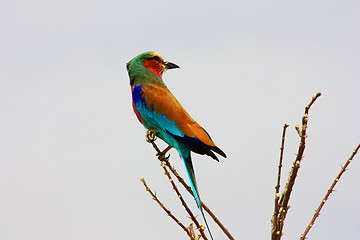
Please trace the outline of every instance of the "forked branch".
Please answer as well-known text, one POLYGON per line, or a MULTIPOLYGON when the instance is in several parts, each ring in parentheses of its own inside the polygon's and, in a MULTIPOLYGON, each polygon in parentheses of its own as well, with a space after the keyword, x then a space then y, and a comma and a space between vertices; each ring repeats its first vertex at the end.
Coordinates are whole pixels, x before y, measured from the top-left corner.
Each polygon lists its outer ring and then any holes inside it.
MULTIPOLYGON (((309 104, 305 107, 305 111, 304 115, 302 119, 302 125, 301 129, 297 126, 295 127, 300 137, 300 142, 298 150, 297 156, 294 162, 284 189, 282 193, 279 202, 276 198, 275 203, 276 204, 274 214, 272 220, 272 240, 280 240, 283 234, 282 230, 284 225, 284 221, 286 217, 288 209, 289 209, 289 205, 288 205, 297 174, 300 167, 300 164, 303 158, 303 154, 305 149, 305 141, 307 137, 306 132, 308 125, 308 114, 310 109, 313 104, 317 99, 317 98, 321 96, 320 92, 313 96, 309 104)), ((279 173, 278 175, 278 181, 279 179, 279 173)), ((281 170, 281 167, 278 168, 281 170)))

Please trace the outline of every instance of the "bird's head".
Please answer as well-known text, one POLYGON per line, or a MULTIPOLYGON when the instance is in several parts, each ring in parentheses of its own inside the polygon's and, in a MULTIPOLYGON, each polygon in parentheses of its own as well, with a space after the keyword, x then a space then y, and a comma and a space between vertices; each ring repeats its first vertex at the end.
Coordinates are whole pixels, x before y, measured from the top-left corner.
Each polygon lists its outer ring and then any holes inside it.
POLYGON ((161 79, 162 79, 162 75, 166 70, 175 68, 179 68, 179 66, 173 63, 164 60, 164 59, 159 53, 151 51, 140 54, 131 60, 131 61, 127 63, 127 68, 130 75, 137 72, 141 72, 145 70, 151 72, 157 76, 161 79))

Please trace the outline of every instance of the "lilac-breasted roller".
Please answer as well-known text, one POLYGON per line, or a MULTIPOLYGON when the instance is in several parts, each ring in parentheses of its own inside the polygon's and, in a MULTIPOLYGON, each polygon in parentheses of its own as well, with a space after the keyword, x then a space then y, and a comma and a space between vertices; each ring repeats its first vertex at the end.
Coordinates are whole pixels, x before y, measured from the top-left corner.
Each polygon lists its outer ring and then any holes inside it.
POLYGON ((127 68, 130 80, 132 95, 132 102, 134 111, 139 121, 143 124, 146 129, 156 131, 156 136, 164 141, 170 146, 175 148, 178 152, 185 165, 185 167, 196 202, 204 218, 206 225, 207 223, 202 209, 193 166, 191 158, 191 151, 200 154, 209 156, 218 161, 217 156, 213 153, 215 152, 226 158, 226 154, 214 144, 209 134, 189 115, 167 87, 162 78, 162 74, 168 69, 179 68, 176 64, 165 61, 163 57, 157 52, 146 52, 137 56, 127 63, 127 68))

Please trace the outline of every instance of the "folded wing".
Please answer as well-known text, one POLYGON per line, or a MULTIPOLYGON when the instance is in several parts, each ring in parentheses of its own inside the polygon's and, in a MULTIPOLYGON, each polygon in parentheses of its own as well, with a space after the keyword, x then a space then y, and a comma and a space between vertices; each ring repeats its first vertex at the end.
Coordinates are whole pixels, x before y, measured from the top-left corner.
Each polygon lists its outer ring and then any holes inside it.
POLYGON ((159 85, 135 85, 132 92, 133 96, 133 101, 136 108, 140 113, 145 114, 158 123, 158 126, 160 126, 172 136, 179 141, 190 146, 191 150, 199 154, 205 154, 210 156, 217 161, 218 159, 212 151, 217 153, 224 157, 227 157, 225 153, 215 145, 210 136, 184 109, 179 102, 165 86, 159 85))

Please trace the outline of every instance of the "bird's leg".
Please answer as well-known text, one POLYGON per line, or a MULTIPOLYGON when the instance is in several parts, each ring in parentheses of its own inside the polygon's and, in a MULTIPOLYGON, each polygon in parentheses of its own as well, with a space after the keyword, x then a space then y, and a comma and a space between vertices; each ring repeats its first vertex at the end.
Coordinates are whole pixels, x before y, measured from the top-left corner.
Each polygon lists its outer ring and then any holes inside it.
POLYGON ((158 159, 161 161, 168 161, 168 160, 170 156, 170 153, 166 158, 165 154, 173 147, 169 145, 169 146, 164 149, 163 151, 157 153, 156 156, 158 156, 158 159))
POLYGON ((153 129, 149 129, 146 134, 146 141, 152 144, 156 151, 157 151, 156 155, 160 161, 168 161, 170 154, 166 157, 165 154, 173 147, 171 146, 166 147, 163 151, 160 151, 160 150, 155 143, 157 131, 153 129))
POLYGON ((157 131, 153 129, 149 129, 146 134, 146 141, 150 143, 154 142, 156 139, 156 135, 157 131))

